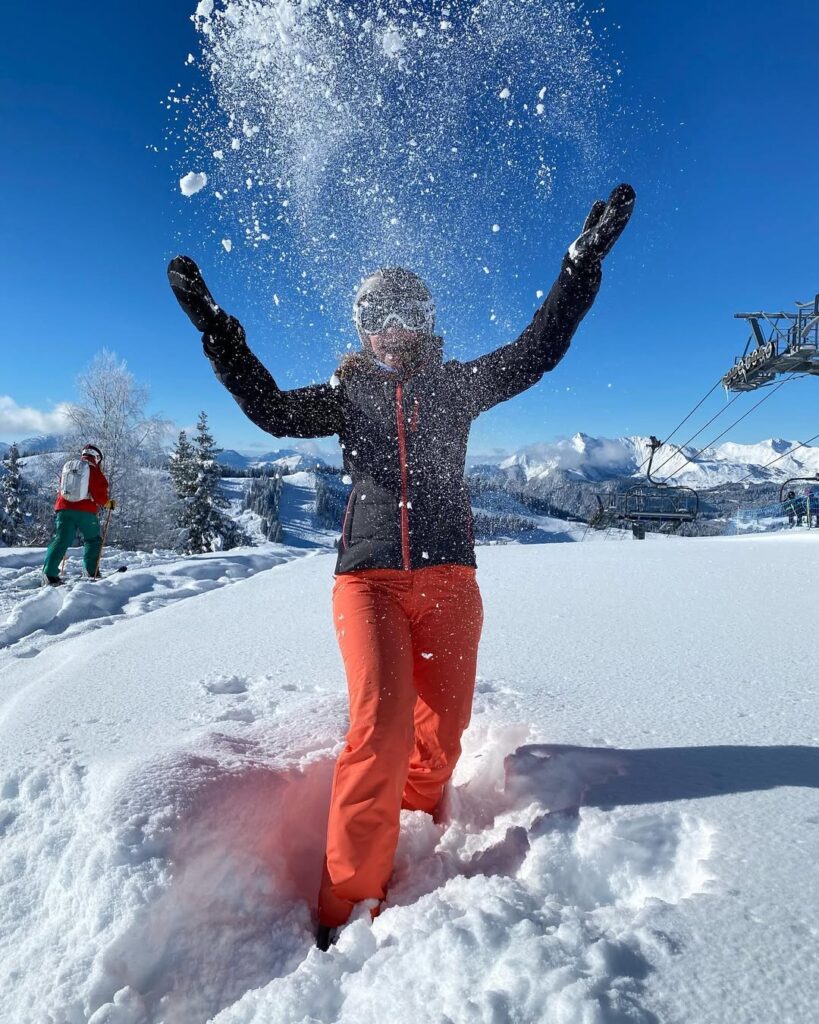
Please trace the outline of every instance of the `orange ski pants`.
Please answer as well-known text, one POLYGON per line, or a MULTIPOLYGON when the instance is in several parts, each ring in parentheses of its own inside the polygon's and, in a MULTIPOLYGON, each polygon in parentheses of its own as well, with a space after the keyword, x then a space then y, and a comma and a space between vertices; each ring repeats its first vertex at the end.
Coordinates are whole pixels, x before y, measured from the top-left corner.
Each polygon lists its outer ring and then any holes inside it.
POLYGON ((337 576, 333 593, 334 622, 348 681, 350 723, 346 745, 336 764, 331 797, 324 871, 319 898, 320 923, 334 927, 345 923, 357 901, 384 898, 399 834, 400 809, 434 812, 461 753, 460 739, 470 719, 483 610, 474 568, 448 564, 418 570, 365 570, 337 576))

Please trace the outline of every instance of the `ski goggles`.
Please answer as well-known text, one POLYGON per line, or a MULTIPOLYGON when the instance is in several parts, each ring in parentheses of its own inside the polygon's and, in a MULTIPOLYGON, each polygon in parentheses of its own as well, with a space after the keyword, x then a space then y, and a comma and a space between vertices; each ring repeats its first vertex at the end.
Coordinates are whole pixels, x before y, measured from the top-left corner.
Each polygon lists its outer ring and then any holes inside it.
POLYGON ((354 320, 357 328, 365 334, 380 334, 390 326, 397 326, 413 332, 431 333, 434 327, 434 304, 431 300, 405 299, 382 295, 362 298, 356 305, 354 311, 354 320))

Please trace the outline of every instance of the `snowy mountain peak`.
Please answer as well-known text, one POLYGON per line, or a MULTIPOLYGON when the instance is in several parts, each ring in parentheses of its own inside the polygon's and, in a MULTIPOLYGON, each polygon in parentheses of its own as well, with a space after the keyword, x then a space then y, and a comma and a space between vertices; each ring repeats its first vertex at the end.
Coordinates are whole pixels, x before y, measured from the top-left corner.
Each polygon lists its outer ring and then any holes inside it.
MULTIPOLYGON (((763 483, 819 474, 819 449, 781 438, 772 438, 753 444, 727 442, 699 453, 696 447, 686 447, 679 451, 673 442, 662 447, 654 457, 653 474, 660 480, 671 478, 677 483, 704 488, 735 482, 763 483)), ((649 453, 649 437, 639 436, 611 438, 596 437, 578 431, 572 437, 528 445, 502 460, 499 469, 507 471, 517 469, 528 481, 546 478, 558 471, 578 480, 598 482, 621 477, 642 476, 649 453)))

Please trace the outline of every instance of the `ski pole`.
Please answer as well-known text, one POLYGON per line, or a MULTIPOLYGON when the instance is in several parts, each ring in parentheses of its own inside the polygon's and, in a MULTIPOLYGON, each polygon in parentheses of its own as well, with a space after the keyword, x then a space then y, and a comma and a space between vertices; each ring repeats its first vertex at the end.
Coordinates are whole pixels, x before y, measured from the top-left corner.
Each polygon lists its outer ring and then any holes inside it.
POLYGON ((109 507, 103 532, 102 539, 95 568, 94 577, 98 576, 99 570, 99 566, 102 554, 106 541, 108 530, 110 524, 112 509, 109 507))

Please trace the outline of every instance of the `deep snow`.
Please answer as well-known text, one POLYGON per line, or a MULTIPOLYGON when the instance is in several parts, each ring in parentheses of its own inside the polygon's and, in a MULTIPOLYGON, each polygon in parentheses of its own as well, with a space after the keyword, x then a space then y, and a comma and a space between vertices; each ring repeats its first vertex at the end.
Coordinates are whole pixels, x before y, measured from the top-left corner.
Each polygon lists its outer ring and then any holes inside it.
MULTIPOLYGON (((800 536, 481 548, 479 573, 487 610, 475 706, 447 825, 406 814, 389 905, 374 924, 356 921, 327 955, 311 948, 311 916, 332 761, 344 734, 344 684, 328 612, 333 556, 297 558, 184 600, 78 623, 60 635, 35 632, 0 651, 0 969, 3 1021, 105 1024, 346 1021, 551 1022, 801 1022, 813 1019, 819 988, 815 959, 819 850, 819 764, 812 605, 814 537, 800 536)), ((118 608, 128 573, 97 591, 118 608)), ((188 560, 193 573, 211 559, 188 560)))

